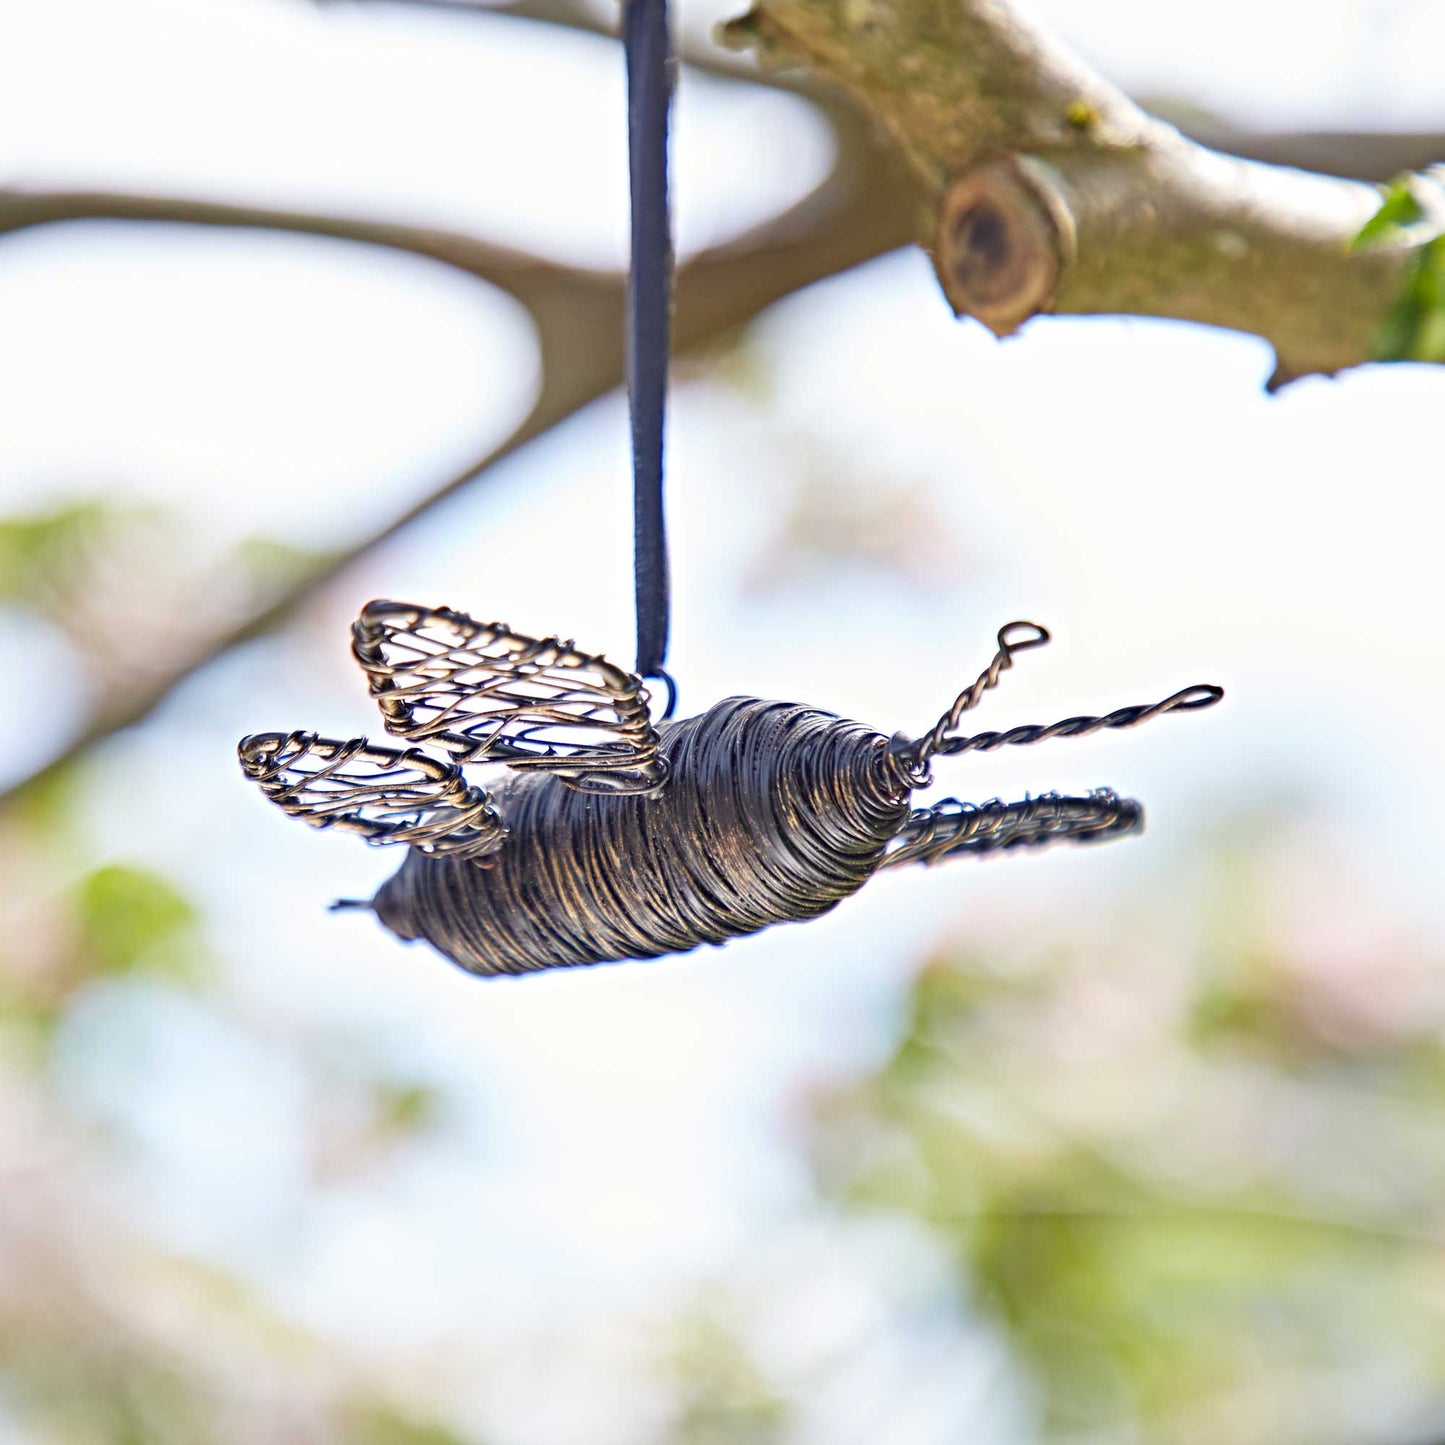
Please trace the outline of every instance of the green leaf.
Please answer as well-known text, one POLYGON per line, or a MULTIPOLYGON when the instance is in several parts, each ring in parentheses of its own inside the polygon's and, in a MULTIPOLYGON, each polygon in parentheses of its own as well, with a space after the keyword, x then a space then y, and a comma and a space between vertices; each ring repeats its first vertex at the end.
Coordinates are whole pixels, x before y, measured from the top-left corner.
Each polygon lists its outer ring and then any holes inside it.
POLYGON ((34 605, 43 604, 55 588, 58 578, 66 576, 116 523, 115 511, 108 504, 94 500, 80 500, 43 513, 0 519, 0 599, 34 605))
POLYGON ((166 880, 152 871, 123 865, 108 865, 88 875, 76 890, 76 910, 81 932, 81 954, 88 974, 158 973, 181 978, 193 977, 200 950, 195 934, 197 916, 193 905, 166 880))
POLYGON ((1402 232, 1425 219, 1425 211, 1414 191, 1412 177, 1403 174, 1391 182, 1386 189, 1384 199, 1379 209, 1352 240, 1351 249, 1357 250, 1399 239, 1402 232))
POLYGON ((68 839, 75 815, 77 802, 84 796, 84 764, 72 763, 67 766, 43 773, 18 788, 7 801, 0 816, 7 825, 15 824, 29 833, 32 845, 39 841, 49 848, 68 839))
POLYGON ((437 1090, 425 1084, 397 1081, 383 1081, 374 1086, 373 1097, 378 1123, 388 1131, 397 1134, 410 1135, 422 1132, 435 1123, 439 1112, 440 1096, 437 1090))
POLYGON ((1382 325, 1376 344, 1376 360, 1445 362, 1445 235, 1425 243, 1409 261, 1402 294, 1382 325))
POLYGON ((1381 207, 1353 239, 1352 248, 1356 250, 1385 245, 1408 245, 1418 240, 1418 247, 1408 259, 1402 294, 1383 322, 1376 339, 1375 358, 1386 361, 1445 362, 1445 234, 1428 238, 1412 234, 1430 219, 1416 192, 1415 177, 1401 176, 1388 186, 1381 207))
POLYGON ((444 1427, 428 1422, 417 1421, 387 1406, 371 1406, 354 1411, 344 1438, 353 1445, 464 1445, 461 1437, 444 1427))
POLYGON ((670 1353, 671 1372, 677 1384, 679 1411, 671 1436, 675 1445, 779 1445, 791 1436, 788 1406, 762 1372, 742 1330, 702 1299, 677 1320, 677 1334, 670 1353))
POLYGON ((261 598, 272 595, 302 578, 320 570, 335 555, 328 552, 300 547, 272 538, 258 535, 244 539, 233 548, 229 560, 261 598))

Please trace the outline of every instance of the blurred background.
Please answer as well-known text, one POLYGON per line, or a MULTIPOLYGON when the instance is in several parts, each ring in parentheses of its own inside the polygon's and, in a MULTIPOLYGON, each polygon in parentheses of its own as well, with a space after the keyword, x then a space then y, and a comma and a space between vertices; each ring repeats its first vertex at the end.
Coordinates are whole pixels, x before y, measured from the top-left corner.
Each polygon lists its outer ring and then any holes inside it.
MULTIPOLYGON (((347 650, 349 619, 373 595, 449 604, 631 659, 630 486, 614 305, 627 225, 621 67, 605 7, 530 18, 451 5, 289 0, 0 0, 0 768, 9 791, 0 814, 0 1441, 13 1445, 358 1441, 358 1445, 1121 1445, 1128 1441, 1428 1445, 1445 1439, 1445 757, 1439 554, 1445 374, 1378 366, 1263 394, 1272 359, 1257 340, 1164 322, 1039 320, 1007 344, 950 317, 922 253, 898 249, 797 290, 789 279, 680 357, 670 423, 677 673, 685 713, 738 691, 805 700, 892 730, 924 728, 987 660, 999 624, 1026 615, 1055 632, 987 702, 986 728, 1151 700, 1198 680, 1225 684, 1223 707, 1130 733, 939 765, 939 790, 974 799, 1111 785, 1149 807, 1144 840, 888 875, 823 919, 677 959, 483 983, 328 902, 370 891, 399 860, 283 821, 239 777, 234 742, 252 730, 380 731, 347 650)), ((1184 10, 1132 0, 1046 0, 1041 13, 1112 78, 1206 133, 1316 139, 1335 170, 1445 130, 1441 0, 1237 0, 1184 10)), ((838 175, 841 138, 807 98, 724 76, 707 37, 726 0, 686 0, 674 158, 681 259, 744 240, 838 175)))

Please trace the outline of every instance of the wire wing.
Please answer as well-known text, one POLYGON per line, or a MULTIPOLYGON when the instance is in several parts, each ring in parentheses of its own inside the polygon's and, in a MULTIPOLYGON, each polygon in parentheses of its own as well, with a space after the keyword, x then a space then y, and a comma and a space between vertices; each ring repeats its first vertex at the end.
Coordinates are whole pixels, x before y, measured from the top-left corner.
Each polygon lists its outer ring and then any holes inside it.
POLYGON ((389 732, 413 742, 429 741, 446 750, 458 763, 503 762, 514 768, 550 771, 574 789, 589 792, 653 792, 667 776, 641 678, 557 638, 534 639, 498 623, 481 623, 460 612, 381 600, 366 605, 353 627, 353 654, 364 670, 389 732))
POLYGON ((361 737, 342 742, 305 732, 257 734, 244 738, 237 748, 242 770, 284 812, 318 828, 334 828, 360 836, 371 845, 410 844, 424 853, 478 859, 497 850, 507 833, 486 792, 463 781, 459 768, 431 757, 416 748, 400 749, 374 745, 361 737))

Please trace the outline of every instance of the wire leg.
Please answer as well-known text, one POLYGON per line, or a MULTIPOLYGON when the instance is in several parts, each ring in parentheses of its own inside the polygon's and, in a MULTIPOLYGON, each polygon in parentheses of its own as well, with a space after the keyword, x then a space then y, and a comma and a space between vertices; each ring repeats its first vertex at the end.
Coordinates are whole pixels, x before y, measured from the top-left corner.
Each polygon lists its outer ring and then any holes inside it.
POLYGON ((982 855, 1027 848, 1039 848, 1059 842, 1090 843, 1143 831, 1144 810, 1136 800, 1122 799, 1110 789, 1101 789, 1083 798, 1049 794, 1008 804, 998 800, 977 805, 950 798, 913 812, 889 847, 881 867, 889 868, 917 862, 928 866, 959 854, 982 855))

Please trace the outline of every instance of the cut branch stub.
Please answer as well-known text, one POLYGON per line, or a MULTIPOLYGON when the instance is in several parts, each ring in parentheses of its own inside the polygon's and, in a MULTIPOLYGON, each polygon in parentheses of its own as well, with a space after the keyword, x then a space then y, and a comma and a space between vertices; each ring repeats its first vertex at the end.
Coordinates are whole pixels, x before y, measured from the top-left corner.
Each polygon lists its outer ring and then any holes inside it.
POLYGON ((895 142, 901 163, 925 189, 930 209, 924 226, 944 293, 953 308, 1005 336, 1037 313, 1148 316, 1200 323, 1256 334, 1273 346, 1279 362, 1272 385, 1313 373, 1331 374, 1380 357, 1382 329, 1398 311, 1428 241, 1360 249, 1354 240, 1382 203, 1378 189, 1355 182, 1227 157, 1194 143, 1144 111, 1004 0, 757 0, 746 20, 725 30, 727 40, 761 47, 770 60, 794 60, 840 88, 895 142))
POLYGON ((956 314, 974 316, 997 335, 1005 336, 1050 304, 1056 290, 1067 247, 1067 218, 1015 159, 1003 159, 971 170, 949 185, 941 200, 934 262, 942 287, 956 314))

